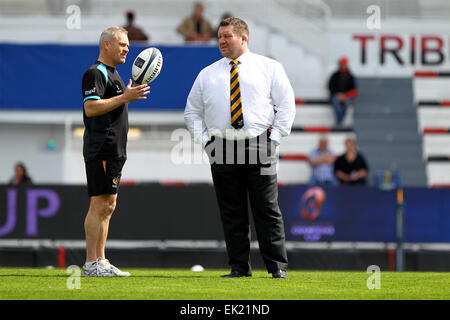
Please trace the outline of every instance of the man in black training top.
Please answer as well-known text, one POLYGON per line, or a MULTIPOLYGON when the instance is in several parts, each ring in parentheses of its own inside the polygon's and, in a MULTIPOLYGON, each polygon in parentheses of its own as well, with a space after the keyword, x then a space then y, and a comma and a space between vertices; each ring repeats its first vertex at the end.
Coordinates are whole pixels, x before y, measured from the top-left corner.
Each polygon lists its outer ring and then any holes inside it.
POLYGON ((129 45, 127 31, 120 27, 109 27, 101 35, 99 43, 100 50, 99 59, 84 73, 82 85, 84 111, 83 115, 85 127, 83 151, 85 162, 90 206, 85 220, 86 250, 86 262, 82 269, 82 276, 104 277, 119 276, 129 276, 129 272, 123 272, 109 263, 105 256, 105 248, 110 218, 115 208, 122 168, 126 160, 126 150, 128 127, 128 102, 145 99, 150 90, 147 85, 132 86, 132 80, 125 86, 115 67, 125 62, 129 45))

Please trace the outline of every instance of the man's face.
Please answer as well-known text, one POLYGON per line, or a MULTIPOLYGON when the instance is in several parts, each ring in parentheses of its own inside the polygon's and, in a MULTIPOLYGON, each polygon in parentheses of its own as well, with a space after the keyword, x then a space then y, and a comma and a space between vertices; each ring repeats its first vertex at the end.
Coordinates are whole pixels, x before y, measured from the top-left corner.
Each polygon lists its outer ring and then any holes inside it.
POLYGON ((194 8, 194 15, 195 19, 199 20, 200 19, 202 18, 203 13, 203 9, 204 9, 202 4, 197 4, 194 8))
POLYGON ((345 141, 345 143, 347 151, 354 151, 356 149, 356 145, 354 141, 350 139, 349 139, 345 141))
POLYGON ((345 71, 343 70, 347 70, 348 66, 348 63, 345 61, 341 61, 339 64, 339 66, 340 70, 345 71))
POLYGON ((15 168, 15 173, 16 177, 19 177, 20 178, 24 176, 24 170, 22 166, 18 165, 15 168))
POLYGON ((115 36, 116 39, 111 41, 107 41, 105 48, 107 53, 111 59, 114 64, 114 66, 119 65, 125 63, 127 55, 129 51, 129 43, 128 38, 126 33, 122 32, 118 32, 115 36))
POLYGON ((247 35, 244 34, 241 36, 234 32, 234 28, 230 25, 231 26, 223 26, 219 27, 218 33, 219 43, 219 50, 223 56, 231 59, 235 59, 242 55, 246 51, 248 39, 247 35))
POLYGON ((322 151, 327 149, 328 141, 326 140, 320 140, 319 143, 319 150, 321 150, 322 151))

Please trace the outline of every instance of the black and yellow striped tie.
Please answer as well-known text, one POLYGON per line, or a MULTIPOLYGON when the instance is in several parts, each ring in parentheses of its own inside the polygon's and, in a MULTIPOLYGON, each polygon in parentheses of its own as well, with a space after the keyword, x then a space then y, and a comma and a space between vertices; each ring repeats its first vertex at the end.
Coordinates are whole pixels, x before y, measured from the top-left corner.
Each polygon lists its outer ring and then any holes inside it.
POLYGON ((238 67, 239 61, 233 59, 230 63, 232 67, 230 71, 230 86, 231 120, 231 124, 233 128, 238 129, 243 127, 244 123, 242 107, 240 90, 239 81, 238 67))

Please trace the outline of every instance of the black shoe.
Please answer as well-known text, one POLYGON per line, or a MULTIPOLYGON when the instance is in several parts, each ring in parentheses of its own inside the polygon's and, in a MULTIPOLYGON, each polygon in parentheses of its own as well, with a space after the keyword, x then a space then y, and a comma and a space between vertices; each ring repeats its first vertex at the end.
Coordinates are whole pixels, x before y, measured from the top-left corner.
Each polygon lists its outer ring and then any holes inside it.
POLYGON ((226 278, 235 278, 244 277, 248 277, 252 276, 252 273, 250 271, 246 273, 244 273, 237 271, 231 271, 229 274, 221 275, 221 277, 226 278))
POLYGON ((287 279, 288 277, 286 271, 282 270, 278 270, 272 273, 272 275, 273 278, 282 278, 287 279))

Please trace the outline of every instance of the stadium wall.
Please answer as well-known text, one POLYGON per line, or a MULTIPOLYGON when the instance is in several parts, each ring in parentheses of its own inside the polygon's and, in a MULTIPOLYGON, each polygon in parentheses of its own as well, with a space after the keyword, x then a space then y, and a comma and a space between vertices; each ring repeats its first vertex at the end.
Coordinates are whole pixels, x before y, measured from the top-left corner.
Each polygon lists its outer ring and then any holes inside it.
MULTIPOLYGON (((312 188, 300 185, 279 187, 279 203, 284 216, 288 253, 291 269, 327 270, 364 270, 370 265, 378 265, 383 270, 395 270, 396 225, 395 221, 396 209, 395 191, 383 191, 368 187, 312 188)), ((165 186, 157 184, 134 186, 121 186, 118 205, 111 222, 110 235, 107 246, 108 257, 124 267, 186 268, 199 263, 207 268, 227 268, 227 259, 221 224, 213 187, 206 184, 179 186, 165 186)), ((82 226, 88 207, 88 200, 85 186, 40 186, 23 187, 0 186, 0 266, 29 266, 34 267, 80 265, 84 258, 84 235, 82 226)), ((404 188, 406 205, 405 218, 405 271, 448 271, 450 264, 450 217, 447 202, 450 189, 404 188)), ((264 268, 258 249, 253 225, 251 231, 252 238, 251 257, 254 268, 264 268)))
MULTIPOLYGON (((279 204, 284 216, 287 241, 320 242, 396 242, 396 215, 398 208, 396 190, 383 191, 373 187, 310 187, 298 185, 279 186, 279 204)), ((149 185, 121 186, 119 199, 110 230, 110 240, 204 240, 223 241, 223 236, 213 186, 206 184, 194 184, 179 186, 148 184, 149 185)), ((82 227, 89 203, 85 186, 53 186, 38 185, 26 187, 0 186, 0 238, 9 239, 31 239, 80 240, 84 239, 84 232, 82 227)), ((408 243, 450 243, 450 212, 447 199, 450 195, 450 189, 404 188, 404 200, 406 204, 404 226, 404 241, 408 243)))
MULTIPOLYGON (((257 47, 254 52, 268 55, 280 61, 286 69, 298 97, 321 98, 327 96, 326 85, 327 76, 336 69, 338 57, 345 56, 349 57, 351 70, 358 76, 385 76, 395 77, 413 76, 414 71, 422 69, 433 70, 441 70, 450 67, 449 44, 449 35, 441 30, 449 26, 448 22, 393 20, 381 23, 382 28, 370 31, 363 20, 331 20, 328 31, 324 33, 330 49, 326 61, 308 53, 308 49, 294 45, 281 35, 271 35, 271 51, 266 53, 262 47, 257 47)), ((0 82, 9 84, 0 89, 0 109, 32 109, 41 110, 52 109, 79 110, 81 76, 98 54, 98 45, 50 44, 16 44, 0 43, 0 82), (30 79, 39 75, 40 79, 30 87, 28 95, 17 94, 25 76, 30 79), (65 79, 56 83, 53 79, 65 79)), ((133 104, 134 110, 174 109, 183 110, 188 92, 200 69, 221 57, 215 42, 205 46, 167 45, 155 43, 164 55, 164 65, 160 77, 151 85, 154 89, 150 100, 133 104)), ((126 63, 118 68, 123 78, 129 77, 131 65, 138 53, 149 45, 143 44, 132 44, 126 63)), ((263 36, 255 42, 264 43, 263 36)))
MULTIPOLYGON (((95 60, 98 56, 98 47, 93 45, 86 46, 78 45, 34 45, 0 44, 0 83, 9 85, 0 87, 0 110, 73 110, 82 111, 82 95, 81 86, 83 74, 95 60), (25 96, 22 90, 25 80, 34 84, 27 87, 27 92, 25 96)), ((161 46, 160 49, 164 58, 162 71, 157 80, 151 84, 151 98, 144 101, 137 101, 130 105, 130 109, 135 111, 144 110, 184 110, 187 96, 194 81, 199 71, 203 68, 221 57, 218 48, 214 46, 195 47, 161 46)), ((145 46, 131 46, 126 63, 117 67, 118 71, 126 84, 131 77, 131 66, 140 51, 146 48, 145 46)))

